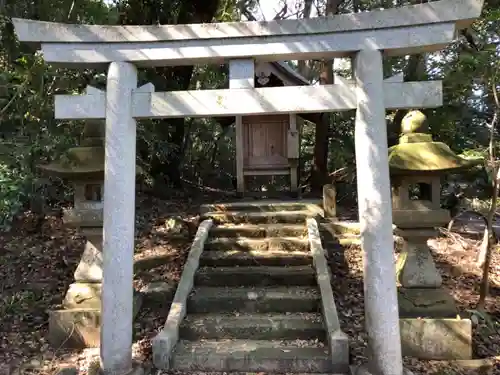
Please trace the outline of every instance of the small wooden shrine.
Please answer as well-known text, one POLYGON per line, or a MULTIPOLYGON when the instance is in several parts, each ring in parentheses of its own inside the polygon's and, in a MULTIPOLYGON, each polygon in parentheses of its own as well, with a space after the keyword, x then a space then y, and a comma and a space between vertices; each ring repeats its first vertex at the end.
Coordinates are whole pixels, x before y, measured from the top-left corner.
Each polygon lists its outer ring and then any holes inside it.
MULTIPOLYGON (((241 137, 236 136, 236 147, 244 151, 236 153, 237 191, 241 194, 248 190, 245 184, 245 178, 251 176, 289 176, 290 186, 290 192, 298 193, 298 171, 300 152, 300 132, 303 119, 316 123, 320 121, 320 114, 316 113, 308 114, 292 114, 244 116, 240 119, 236 118, 236 126, 242 126, 241 137)), ((309 85, 310 83, 285 62, 257 62, 254 68, 255 72, 254 87, 269 87, 309 85)))

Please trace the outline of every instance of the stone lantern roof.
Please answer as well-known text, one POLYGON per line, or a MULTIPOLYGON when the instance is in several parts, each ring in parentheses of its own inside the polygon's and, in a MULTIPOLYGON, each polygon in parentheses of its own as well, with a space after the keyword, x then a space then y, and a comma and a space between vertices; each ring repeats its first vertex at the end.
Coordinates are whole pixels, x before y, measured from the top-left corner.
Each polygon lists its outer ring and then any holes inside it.
POLYGON ((104 180, 104 173, 105 151, 103 143, 103 125, 97 122, 86 122, 83 132, 83 140, 81 146, 69 149, 64 157, 58 160, 48 164, 38 166, 45 174, 59 177, 75 181, 90 180, 104 180))
POLYGON ((459 156, 452 151, 445 143, 432 141, 432 137, 428 132, 428 125, 426 116, 421 111, 410 111, 403 119, 401 127, 402 133, 399 140, 399 144, 389 148, 389 164, 390 170, 392 175, 423 174, 442 174, 446 172, 467 169, 482 163, 484 159, 466 159, 459 156))

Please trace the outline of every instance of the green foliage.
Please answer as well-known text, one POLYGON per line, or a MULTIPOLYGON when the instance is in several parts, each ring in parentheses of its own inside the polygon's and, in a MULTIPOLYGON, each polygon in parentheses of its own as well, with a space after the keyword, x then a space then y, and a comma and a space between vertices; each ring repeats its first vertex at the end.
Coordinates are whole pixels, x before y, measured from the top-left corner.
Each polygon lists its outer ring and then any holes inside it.
MULTIPOLYGON (((58 69, 45 64, 41 55, 16 41, 8 17, 21 17, 60 22, 106 24, 126 23, 135 24, 176 23, 183 10, 190 17, 197 11, 188 5, 198 4, 193 0, 183 2, 176 0, 156 0, 147 2, 138 0, 84 0, 76 2, 69 0, 43 0, 35 2, 22 0, 3 0, 0 11, 0 136, 4 141, 0 143, 0 165, 1 177, 6 186, 2 188, 0 215, 2 222, 9 223, 12 217, 35 195, 40 195, 37 188, 42 180, 36 165, 58 158, 68 147, 78 143, 83 123, 74 121, 54 121, 53 95, 60 93, 79 93, 89 84, 105 88, 105 75, 104 71, 58 69)), ((489 127, 494 109, 491 87, 493 81, 499 82, 500 5, 498 1, 487 1, 483 16, 473 27, 474 38, 480 49, 476 51, 463 37, 444 51, 425 56, 425 74, 430 79, 442 79, 444 84, 444 106, 426 112, 434 139, 444 141, 456 152, 470 156, 488 153, 489 127)), ((188 119, 183 123, 185 131, 180 143, 172 137, 179 125, 173 121, 140 121, 138 125, 138 162, 146 173, 148 182, 154 180, 152 164, 155 162, 166 168, 171 160, 181 155, 181 171, 185 179, 219 188, 232 188, 230 177, 235 175, 234 127, 219 122, 215 119, 197 119, 188 119)), ((328 166, 330 172, 340 169, 349 170, 346 181, 354 179, 354 111, 334 114, 331 126, 328 166)), ((209 89, 227 87, 227 65, 195 66, 190 82, 190 89, 209 89)), ((153 82, 157 90, 176 89, 183 84, 181 70, 165 69, 140 70, 140 82, 153 82)), ((227 22, 239 19, 242 13, 260 12, 258 2, 253 0, 219 0, 215 20, 227 22)), ((315 127, 307 122, 302 128, 300 169, 301 183, 305 182, 313 158, 315 127)), ((393 1, 362 0, 354 2, 341 1, 340 12, 345 13, 395 6, 393 1)), ((384 60, 384 76, 406 71, 409 64, 407 57, 391 57, 384 60)), ((318 81, 318 63, 312 63, 311 81, 318 81)), ((326 0, 314 0, 314 6, 321 14, 324 10, 326 0)), ((349 77, 349 70, 338 70, 338 74, 349 77)), ((415 1, 405 0, 395 3, 405 5, 415 1)), ((388 122, 394 118, 394 113, 388 112, 388 122)))
POLYGON ((29 186, 27 176, 23 174, 20 170, 10 167, 4 164, 0 164, 0 229, 5 230, 10 229, 10 226, 15 215, 19 212, 22 207, 29 190, 29 186))

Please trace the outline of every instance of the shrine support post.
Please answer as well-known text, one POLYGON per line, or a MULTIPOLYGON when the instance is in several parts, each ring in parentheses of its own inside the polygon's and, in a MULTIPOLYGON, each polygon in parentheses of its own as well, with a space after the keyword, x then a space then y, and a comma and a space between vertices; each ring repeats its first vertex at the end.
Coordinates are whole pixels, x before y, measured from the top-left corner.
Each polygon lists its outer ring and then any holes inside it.
POLYGON ((109 65, 107 81, 106 102, 104 212, 103 219, 103 278, 101 336, 101 364, 105 374, 113 375, 126 373, 132 369, 133 295, 133 271, 135 216, 136 121, 132 115, 132 92, 137 86, 137 70, 134 65, 124 62, 114 62, 109 65))
POLYGON ((380 50, 359 50, 354 60, 354 73, 356 84, 357 108, 355 124, 355 145, 357 177, 358 205, 363 253, 364 275, 365 323, 369 338, 370 362, 372 373, 379 375, 403 374, 396 283, 396 275, 393 252, 393 240, 391 199, 384 97, 382 55, 380 50))

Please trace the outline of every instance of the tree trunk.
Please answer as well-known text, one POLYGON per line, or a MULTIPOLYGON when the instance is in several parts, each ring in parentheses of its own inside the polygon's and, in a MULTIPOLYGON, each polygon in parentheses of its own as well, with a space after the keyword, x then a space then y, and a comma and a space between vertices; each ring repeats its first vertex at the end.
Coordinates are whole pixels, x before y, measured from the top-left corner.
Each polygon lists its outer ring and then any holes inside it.
MULTIPOLYGON (((302 16, 305 20, 306 19, 310 18, 312 9, 313 1, 314 0, 304 0, 304 7, 302 16)), ((309 75, 310 75, 306 68, 306 60, 299 60, 298 63, 298 71, 302 76, 308 78, 306 79, 310 79, 309 75)))
MULTIPOLYGON (((174 13, 171 9, 171 2, 155 1, 151 2, 131 1, 125 9, 125 19, 123 23, 132 24, 149 24, 159 23, 163 24, 172 23, 180 24, 195 23, 207 23, 212 21, 219 6, 219 0, 186 0, 181 2, 177 17, 174 21, 169 16, 174 13)), ((159 121, 156 131, 159 138, 167 141, 171 148, 167 163, 154 154, 151 160, 150 174, 157 184, 164 181, 164 175, 174 188, 182 188, 181 177, 181 168, 184 140, 186 135, 184 118, 159 121)), ((158 68, 147 73, 149 81, 153 83, 157 91, 178 90, 188 90, 194 68, 189 66, 158 68)))
POLYGON ((495 216, 499 192, 500 178, 500 167, 496 159, 495 146, 494 140, 496 125, 499 116, 500 108, 500 99, 497 90, 496 82, 494 79, 491 85, 495 104, 495 111, 491 125, 489 150, 490 158, 490 163, 493 171, 492 176, 493 194, 492 194, 490 210, 489 210, 487 218, 487 223, 480 252, 478 258, 478 262, 482 267, 482 281, 480 287, 480 293, 477 308, 484 311, 485 301, 489 291, 489 271, 491 259, 491 254, 495 236, 493 232, 493 223, 495 216))
MULTIPOLYGON (((422 53, 410 56, 404 72, 404 82, 415 81, 424 81, 426 78, 427 74, 426 74, 425 57, 422 53)), ((392 122, 388 126, 388 146, 390 147, 398 143, 399 136, 401 132, 400 126, 403 118, 409 110, 403 109, 397 110, 392 122)))
MULTIPOLYGON (((316 124, 314 154, 314 159, 311 172, 311 176, 310 183, 312 193, 322 193, 323 185, 327 183, 328 175, 328 153, 330 137, 329 130, 331 119, 331 113, 323 113, 320 122, 316 124)), ((320 76, 320 84, 334 84, 333 65, 333 60, 328 61, 324 61, 322 65, 322 70, 320 76)), ((328 0, 326 6, 326 15, 331 16, 337 14, 339 10, 339 7, 343 0, 328 0)))

